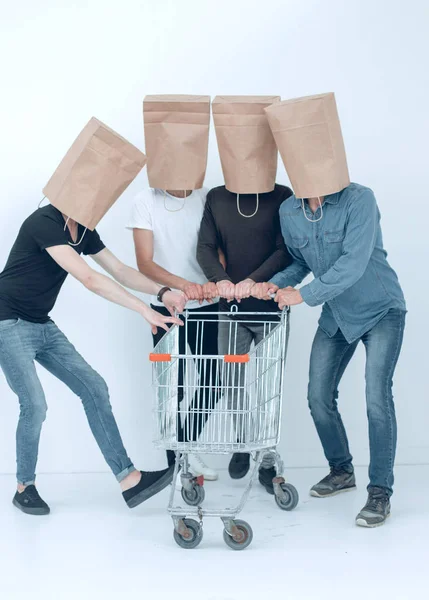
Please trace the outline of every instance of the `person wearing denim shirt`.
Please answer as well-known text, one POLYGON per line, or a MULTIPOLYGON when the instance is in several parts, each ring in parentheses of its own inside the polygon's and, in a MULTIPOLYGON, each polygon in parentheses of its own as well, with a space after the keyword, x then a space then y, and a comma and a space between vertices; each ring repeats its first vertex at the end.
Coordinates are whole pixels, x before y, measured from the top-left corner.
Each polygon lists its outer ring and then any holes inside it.
POLYGON ((280 308, 305 303, 312 307, 324 305, 311 351, 308 396, 310 410, 331 470, 328 476, 311 488, 311 495, 320 498, 355 489, 356 484, 346 432, 337 406, 339 382, 360 341, 364 344, 366 352, 366 397, 369 426, 370 455, 368 501, 356 519, 357 526, 372 527, 383 524, 390 514, 390 501, 394 480, 393 471, 397 438, 397 430, 392 391, 392 379, 402 345, 406 310, 404 296, 395 272, 388 263, 380 225, 380 214, 372 189, 350 182, 334 94, 324 94, 286 101, 271 108, 270 124, 295 192, 280 206, 280 222, 283 236, 293 262, 267 283, 257 284, 251 294, 262 299, 274 293, 280 308), (295 289, 312 272, 315 278, 299 290, 295 289))
POLYGON ((308 201, 303 203, 292 195, 280 208, 281 229, 287 247, 293 259, 292 264, 272 278, 270 283, 281 288, 276 297, 280 307, 304 302, 312 307, 324 304, 311 354, 308 399, 311 412, 333 475, 351 474, 340 488, 322 485, 315 485, 311 494, 320 497, 355 488, 352 460, 345 430, 337 405, 339 382, 360 341, 365 345, 367 358, 365 375, 370 444, 369 490, 377 487, 390 497, 393 486, 393 469, 396 446, 396 423, 392 392, 392 378, 401 347, 404 329, 406 308, 403 294, 395 272, 388 263, 383 245, 379 211, 373 192, 366 187, 353 183, 340 192, 328 195, 313 214, 308 201), (315 279, 298 290, 293 290, 312 271, 315 279))

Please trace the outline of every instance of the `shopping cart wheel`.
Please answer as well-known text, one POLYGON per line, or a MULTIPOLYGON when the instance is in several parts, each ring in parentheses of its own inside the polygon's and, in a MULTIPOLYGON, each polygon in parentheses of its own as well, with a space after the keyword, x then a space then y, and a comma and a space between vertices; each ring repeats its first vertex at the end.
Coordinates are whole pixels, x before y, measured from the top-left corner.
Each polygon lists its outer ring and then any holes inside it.
POLYGON ((282 496, 275 494, 275 500, 280 509, 287 511, 293 510, 297 505, 299 501, 299 496, 298 492, 294 486, 288 483, 281 483, 282 496))
POLYGON ((185 503, 191 506, 200 506, 203 502, 205 498, 205 491, 203 487, 197 484, 194 484, 191 489, 187 489, 182 486, 181 494, 183 499, 185 503))
POLYGON ((180 533, 175 529, 173 533, 174 538, 177 544, 181 547, 187 549, 192 549, 197 547, 200 543, 203 537, 203 531, 198 522, 193 519, 185 518, 182 523, 186 526, 186 531, 180 533))
POLYGON ((236 533, 235 536, 231 535, 226 529, 224 529, 223 536, 225 542, 228 546, 234 550, 242 550, 248 547, 252 541, 253 537, 253 532, 250 526, 247 522, 240 520, 234 520, 233 523, 236 529, 236 533))

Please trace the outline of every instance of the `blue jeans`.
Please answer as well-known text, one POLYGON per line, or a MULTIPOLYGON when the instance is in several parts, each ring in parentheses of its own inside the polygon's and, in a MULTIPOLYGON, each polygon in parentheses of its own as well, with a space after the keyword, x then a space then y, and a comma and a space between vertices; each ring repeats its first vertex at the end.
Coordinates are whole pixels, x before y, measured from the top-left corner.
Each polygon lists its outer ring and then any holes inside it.
POLYGON ((91 368, 64 335, 52 321, 45 324, 32 323, 18 319, 0 320, 0 365, 11 388, 19 398, 20 412, 16 438, 17 466, 17 478, 19 483, 26 485, 34 483, 40 435, 47 409, 44 392, 37 374, 34 361, 36 361, 63 382, 76 394, 81 398, 91 430, 107 463, 119 482, 135 469, 124 448, 117 425, 112 412, 107 386, 103 378, 91 368))
POLYGON ((373 328, 352 344, 348 344, 340 330, 331 338, 319 328, 314 339, 310 361, 310 376, 308 394, 309 407, 329 465, 333 468, 343 468, 352 473, 353 467, 346 432, 337 405, 339 383, 345 370, 355 351, 360 340, 366 348, 366 367, 365 371, 367 412, 369 424, 370 457, 369 476, 370 481, 369 488, 375 486, 383 488, 391 495, 393 488, 394 478, 393 471, 397 438, 397 426, 392 391, 392 379, 401 348, 405 323, 405 311, 392 309, 373 328))

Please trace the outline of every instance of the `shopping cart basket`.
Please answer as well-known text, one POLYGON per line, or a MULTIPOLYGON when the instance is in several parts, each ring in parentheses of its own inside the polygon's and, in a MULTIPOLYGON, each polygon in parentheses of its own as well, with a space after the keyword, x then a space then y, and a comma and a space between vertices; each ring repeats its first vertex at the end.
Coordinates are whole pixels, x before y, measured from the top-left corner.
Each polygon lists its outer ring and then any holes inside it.
POLYGON ((168 509, 174 523, 174 537, 179 546, 193 549, 201 542, 203 517, 221 517, 224 527, 224 539, 227 545, 236 550, 244 549, 251 543, 253 535, 250 525, 236 518, 246 503, 263 458, 269 452, 272 456, 277 475, 273 480, 275 501, 282 510, 292 510, 298 504, 298 493, 292 485, 285 482, 281 457, 276 450, 280 436, 284 368, 289 334, 290 308, 278 313, 219 312, 218 323, 228 327, 229 351, 227 355, 206 355, 202 353, 204 336, 213 324, 213 313, 184 311, 185 352, 179 353, 179 327, 173 326, 157 345, 149 357, 153 364, 153 383, 155 390, 155 445, 160 448, 176 451, 177 458, 168 509), (229 454, 236 452, 251 453, 254 463, 251 476, 237 507, 207 511, 202 506, 205 496, 202 477, 194 477, 188 470, 188 453, 229 454), (247 354, 236 354, 237 331, 240 324, 256 324, 263 329, 263 339, 247 354), (173 506, 178 476, 182 484, 181 495, 188 508, 173 506), (187 342, 191 321, 197 341, 197 353, 191 353, 187 342))

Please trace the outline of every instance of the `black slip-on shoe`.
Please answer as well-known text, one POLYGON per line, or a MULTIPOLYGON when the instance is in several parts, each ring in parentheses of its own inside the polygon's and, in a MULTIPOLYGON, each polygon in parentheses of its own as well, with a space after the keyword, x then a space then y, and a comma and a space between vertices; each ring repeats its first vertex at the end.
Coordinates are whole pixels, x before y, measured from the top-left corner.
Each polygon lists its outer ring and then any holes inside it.
POLYGON ((27 514, 39 516, 50 514, 50 509, 40 496, 34 484, 33 484, 26 487, 24 491, 20 493, 17 491, 13 499, 13 505, 23 512, 27 514))
POLYGON ((274 495, 274 489, 273 480, 277 475, 275 467, 265 468, 261 467, 259 470, 259 476, 258 474, 260 484, 264 487, 269 494, 274 495))
POLYGON ((141 471, 141 479, 137 485, 122 493, 124 499, 129 508, 134 508, 150 498, 160 492, 172 482, 174 471, 174 464, 168 468, 160 471, 148 472, 141 471))
POLYGON ((246 476, 249 470, 250 466, 250 453, 234 453, 230 461, 228 469, 230 477, 233 479, 240 479, 246 476))

